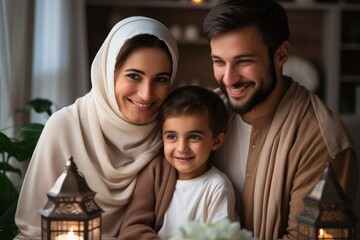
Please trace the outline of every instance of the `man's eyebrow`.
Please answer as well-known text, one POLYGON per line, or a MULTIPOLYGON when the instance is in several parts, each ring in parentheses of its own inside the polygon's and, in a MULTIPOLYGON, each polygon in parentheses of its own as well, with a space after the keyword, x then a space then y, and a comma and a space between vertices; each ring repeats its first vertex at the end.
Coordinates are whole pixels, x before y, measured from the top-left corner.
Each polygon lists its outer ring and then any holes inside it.
MULTIPOLYGON (((235 56, 234 59, 242 58, 247 57, 252 57, 256 55, 252 53, 246 53, 244 54, 240 54, 235 56)), ((221 59, 222 58, 214 54, 211 54, 211 58, 217 58, 221 59)))

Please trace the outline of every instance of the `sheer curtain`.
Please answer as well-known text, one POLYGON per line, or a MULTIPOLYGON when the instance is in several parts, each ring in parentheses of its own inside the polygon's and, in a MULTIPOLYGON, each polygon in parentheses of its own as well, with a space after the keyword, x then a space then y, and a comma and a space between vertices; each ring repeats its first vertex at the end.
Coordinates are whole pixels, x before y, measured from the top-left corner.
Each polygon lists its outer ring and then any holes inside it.
MULTIPOLYGON (((73 102, 78 97, 86 93, 90 87, 85 20, 85 0, 0 0, 0 130, 17 125, 25 120, 14 114, 15 110, 21 108, 27 100, 38 97, 50 99, 57 106, 56 110, 73 102)), ((33 121, 45 122, 46 119, 38 119, 34 114, 33 121)), ((7 130, 7 134, 11 134, 12 129, 7 130)))
MULTIPOLYGON (((9 136, 15 136, 19 125, 29 120, 28 116, 24 116, 14 111, 23 107, 28 100, 39 97, 51 100, 56 106, 55 110, 72 103, 77 98, 85 94, 90 88, 85 19, 85 0, 0 0, 0 131, 8 129, 3 132, 9 136)), ((31 122, 46 122, 46 117, 35 114, 31 117, 31 122)), ((24 172, 27 166, 19 166, 24 172)), ((13 177, 14 182, 20 181, 13 177)))
POLYGON ((12 128, 12 126, 17 126, 23 121, 22 116, 14 113, 16 109, 22 108, 25 102, 29 99, 30 95, 32 60, 33 30, 33 24, 34 0, 0 0, 0 130, 8 128, 5 133, 10 136, 14 136, 16 128, 12 128))
MULTIPOLYGON (((90 84, 85 27, 85 4, 84 0, 36 0, 35 11, 35 26, 33 72, 33 77, 31 98, 41 97, 51 100, 56 106, 55 110, 73 103, 75 99, 87 92, 90 84)), ((35 114, 31 119, 38 121, 45 121, 35 114)))

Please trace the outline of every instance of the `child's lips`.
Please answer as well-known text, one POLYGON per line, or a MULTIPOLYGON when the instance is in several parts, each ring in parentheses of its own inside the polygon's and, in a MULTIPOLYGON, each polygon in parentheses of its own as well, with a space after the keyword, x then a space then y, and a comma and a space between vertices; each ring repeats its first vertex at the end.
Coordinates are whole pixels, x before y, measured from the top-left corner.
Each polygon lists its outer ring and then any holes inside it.
POLYGON ((185 156, 187 157, 176 157, 174 158, 181 162, 186 162, 190 161, 196 157, 185 156))

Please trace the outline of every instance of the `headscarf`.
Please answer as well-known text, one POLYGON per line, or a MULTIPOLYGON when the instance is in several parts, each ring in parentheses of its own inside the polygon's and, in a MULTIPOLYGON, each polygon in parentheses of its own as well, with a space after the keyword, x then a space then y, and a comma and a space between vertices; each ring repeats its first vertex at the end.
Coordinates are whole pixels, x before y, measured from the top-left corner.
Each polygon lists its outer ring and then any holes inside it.
MULTIPOLYGON (((23 236, 33 239, 40 239, 40 217, 38 210, 44 207, 47 201, 46 195, 62 172, 69 156, 73 156, 75 163, 91 189, 96 192, 95 201, 105 211, 102 215, 102 222, 103 240, 117 235, 124 211, 124 207, 128 202, 135 186, 137 173, 159 153, 162 144, 157 122, 153 119, 145 124, 134 124, 127 121, 121 113, 116 102, 114 87, 114 74, 116 58, 121 48, 127 39, 142 34, 154 35, 165 42, 171 54, 173 63, 171 81, 173 82, 177 68, 178 56, 177 45, 170 32, 164 25, 153 19, 139 16, 125 19, 116 24, 110 32, 95 57, 91 69, 92 88, 90 92, 77 100, 74 104, 55 112, 48 120, 35 150, 22 186, 16 216, 16 222, 23 236)), ((24 239, 20 235, 18 239, 24 239)))
POLYGON ((129 17, 117 23, 110 32, 94 59, 92 66, 91 73, 93 90, 98 101, 110 101, 104 104, 111 106, 113 111, 120 115, 114 92, 114 69, 117 56, 121 48, 126 41, 127 40, 137 35, 146 34, 154 35, 165 42, 172 56, 172 70, 171 83, 174 80, 177 70, 178 52, 176 43, 168 29, 159 22, 153 19, 145 17, 129 17))

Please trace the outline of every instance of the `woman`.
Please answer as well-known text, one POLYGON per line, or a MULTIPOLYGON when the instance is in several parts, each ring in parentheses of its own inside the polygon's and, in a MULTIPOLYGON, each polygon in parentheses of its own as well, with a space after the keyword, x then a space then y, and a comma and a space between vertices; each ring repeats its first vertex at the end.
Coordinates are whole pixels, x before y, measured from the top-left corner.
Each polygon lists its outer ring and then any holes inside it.
POLYGON ((15 221, 21 232, 16 239, 40 239, 41 235, 40 226, 40 215, 37 211, 46 204, 47 200, 46 194, 61 174, 69 155, 73 156, 79 171, 83 173, 90 188, 97 193, 95 201, 105 211, 102 215, 102 227, 103 239, 111 239, 116 237, 122 218, 125 206, 134 189, 138 172, 157 155, 162 145, 160 134, 156 120, 156 114, 159 107, 169 93, 170 83, 174 80, 177 68, 178 55, 176 43, 168 29, 155 20, 144 17, 130 17, 119 22, 112 29, 95 57, 91 69, 92 88, 90 92, 77 100, 74 104, 55 113, 48 121, 39 140, 26 174, 20 195, 15 221))

